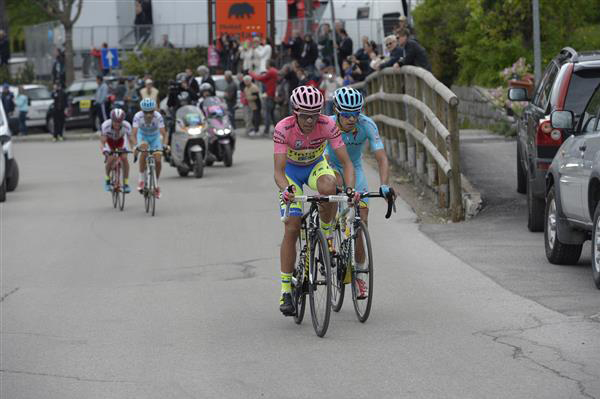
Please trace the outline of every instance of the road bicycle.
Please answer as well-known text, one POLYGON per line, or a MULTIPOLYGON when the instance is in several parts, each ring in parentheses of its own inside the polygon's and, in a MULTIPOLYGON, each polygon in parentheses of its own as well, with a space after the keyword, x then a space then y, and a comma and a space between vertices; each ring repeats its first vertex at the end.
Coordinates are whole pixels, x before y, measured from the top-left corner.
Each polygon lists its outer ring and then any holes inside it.
POLYGON ((146 150, 137 148, 137 152, 150 154, 146 158, 146 167, 144 173, 144 187, 141 193, 144 198, 144 203, 146 214, 151 211, 151 215, 155 217, 155 208, 157 195, 156 188, 157 187, 156 166, 154 155, 156 153, 163 153, 163 150, 146 150))
MULTIPOLYGON (((373 253, 368 228, 360 216, 360 203, 354 203, 351 207, 346 203, 340 203, 333 228, 333 250, 331 255, 332 281, 333 290, 332 295, 332 308, 336 313, 341 309, 344 299, 347 274, 349 273, 354 310, 359 321, 363 323, 369 318, 373 296, 373 253), (358 276, 367 283, 366 296, 361 296, 357 281, 358 276)), ((394 200, 395 194, 392 188, 390 198, 386 198, 388 206, 385 217, 387 220, 396 209, 394 200)), ((361 199, 378 197, 385 198, 380 192, 365 192, 360 194, 361 199)))
MULTIPOLYGON (((334 195, 328 196, 317 195, 313 196, 296 196, 294 202, 311 204, 309 211, 303 214, 301 221, 300 235, 297 244, 297 261, 292 276, 292 301, 295 309, 294 320, 299 325, 302 321, 304 316, 306 303, 306 295, 308 294, 310 303, 312 323, 317 336, 322 337, 326 334, 329 323, 331 308, 332 283, 329 247, 326 239, 319 226, 319 204, 327 202, 348 202, 348 195, 334 195)), ((287 204, 282 221, 288 220, 290 204, 287 204)))
POLYGON ((120 157, 121 154, 127 154, 132 152, 127 150, 121 149, 117 149, 106 152, 105 164, 107 161, 109 156, 114 155, 118 156, 112 167, 109 175, 111 186, 111 194, 113 207, 116 209, 117 205, 121 211, 123 211, 125 202, 125 193, 123 189, 123 178, 124 180, 123 172, 122 161, 120 157))

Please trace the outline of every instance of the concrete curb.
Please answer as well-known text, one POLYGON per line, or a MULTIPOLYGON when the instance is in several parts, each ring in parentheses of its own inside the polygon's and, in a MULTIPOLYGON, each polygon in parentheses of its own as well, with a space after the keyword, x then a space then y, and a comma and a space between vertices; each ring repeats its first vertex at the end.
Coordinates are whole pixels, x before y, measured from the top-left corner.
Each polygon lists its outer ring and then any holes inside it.
MULTIPOLYGON (((12 141, 16 143, 37 142, 52 142, 53 136, 47 133, 42 133, 38 134, 34 134, 23 136, 13 136, 12 141)), ((65 141, 95 140, 99 139, 99 132, 90 132, 88 133, 65 133, 64 136, 65 141)))
POLYGON ((482 210, 483 204, 481 193, 475 189, 475 188, 468 180, 464 175, 461 175, 462 197, 463 206, 465 215, 465 221, 470 219, 474 217, 482 210))

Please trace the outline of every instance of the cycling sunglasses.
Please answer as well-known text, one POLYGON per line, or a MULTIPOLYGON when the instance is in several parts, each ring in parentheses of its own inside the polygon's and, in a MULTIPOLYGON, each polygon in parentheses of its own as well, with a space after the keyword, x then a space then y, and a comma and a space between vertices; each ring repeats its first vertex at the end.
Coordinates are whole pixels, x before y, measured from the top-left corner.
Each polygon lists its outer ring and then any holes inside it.
POLYGON ((295 112, 296 116, 304 120, 311 118, 318 118, 320 114, 321 113, 305 113, 295 112))
POLYGON ((154 111, 144 111, 142 112, 146 115, 149 115, 154 114, 154 111))
POLYGON ((360 114, 360 111, 348 112, 339 111, 339 115, 347 119, 354 117, 354 118, 358 118, 360 114))

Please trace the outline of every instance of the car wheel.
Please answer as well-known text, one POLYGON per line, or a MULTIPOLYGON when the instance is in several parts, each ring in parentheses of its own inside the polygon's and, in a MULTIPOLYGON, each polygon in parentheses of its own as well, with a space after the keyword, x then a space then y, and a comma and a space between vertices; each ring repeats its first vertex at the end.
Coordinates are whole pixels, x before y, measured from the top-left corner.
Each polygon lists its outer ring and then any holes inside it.
POLYGON ((2 179, 4 180, 0 183, 0 202, 4 202, 6 199, 6 179, 2 179))
POLYGON ((521 151, 520 146, 518 143, 517 146, 517 192, 521 194, 525 194, 527 189, 526 184, 526 177, 525 170, 524 170, 521 158, 521 151))
POLYGON ((594 282, 597 288, 600 289, 600 202, 596 208, 594 215, 593 224, 592 240, 591 251, 591 255, 592 273, 594 282))
POLYGON ((528 216, 528 227, 529 231, 534 232, 540 232, 544 230, 544 211, 545 207, 544 200, 534 197, 532 191, 530 180, 528 178, 527 183, 527 194, 528 216))
POLYGON ((548 261, 553 264, 573 264, 577 263, 580 257, 582 249, 582 244, 565 244, 559 241, 558 236, 558 212, 557 203, 555 199, 555 188, 552 186, 546 198, 544 233, 545 250, 548 261))
POLYGON ((6 162, 8 174, 6 180, 6 191, 11 192, 17 188, 19 179, 19 171, 17 162, 14 158, 6 162))

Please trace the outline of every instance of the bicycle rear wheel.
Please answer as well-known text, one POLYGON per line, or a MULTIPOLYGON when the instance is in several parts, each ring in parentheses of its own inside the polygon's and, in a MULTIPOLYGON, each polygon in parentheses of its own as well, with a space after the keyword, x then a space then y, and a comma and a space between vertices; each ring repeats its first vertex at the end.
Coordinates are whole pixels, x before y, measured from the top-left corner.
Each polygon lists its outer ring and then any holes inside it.
POLYGON ((122 167, 119 167, 118 170, 118 198, 119 208, 122 212, 123 211, 125 202, 125 193, 123 188, 124 180, 124 171, 122 167))
POLYGON ((156 191, 155 173, 154 168, 151 168, 150 173, 149 179, 150 183, 149 192, 149 197, 151 213, 152 216, 155 216, 155 212, 156 194, 155 189, 156 191))
POLYGON ((322 337, 326 334, 328 327, 330 317, 331 305, 331 293, 332 289, 331 278, 331 269, 329 251, 327 242, 321 230, 317 229, 312 234, 310 241, 309 283, 309 295, 313 327, 317 336, 322 337))
POLYGON ((359 270, 357 263, 354 259, 354 266, 352 273, 352 296, 355 312, 359 321, 363 323, 368 319, 372 303, 373 293, 373 257, 371 243, 369 233, 365 224, 361 221, 353 239, 354 250, 357 251, 357 247, 362 246, 364 254, 361 260, 363 264, 359 270), (356 281, 356 277, 360 277, 367 285, 367 294, 365 298, 359 298, 359 293, 356 281))
POLYGON ((342 245, 343 235, 339 222, 333 232, 333 248, 335 249, 335 253, 331 257, 331 264, 332 296, 331 294, 332 302, 332 307, 333 311, 338 312, 342 307, 345 294, 344 274, 346 269, 344 255, 342 252, 342 245))
MULTIPOLYGON (((295 324, 301 324, 305 313, 306 303, 306 286, 305 281, 308 279, 305 272, 306 268, 306 261, 299 258, 297 261, 293 274, 292 281, 292 297, 296 311, 294 317, 295 324)), ((300 255, 302 249, 305 244, 299 236, 296 247, 296 253, 300 255)))

